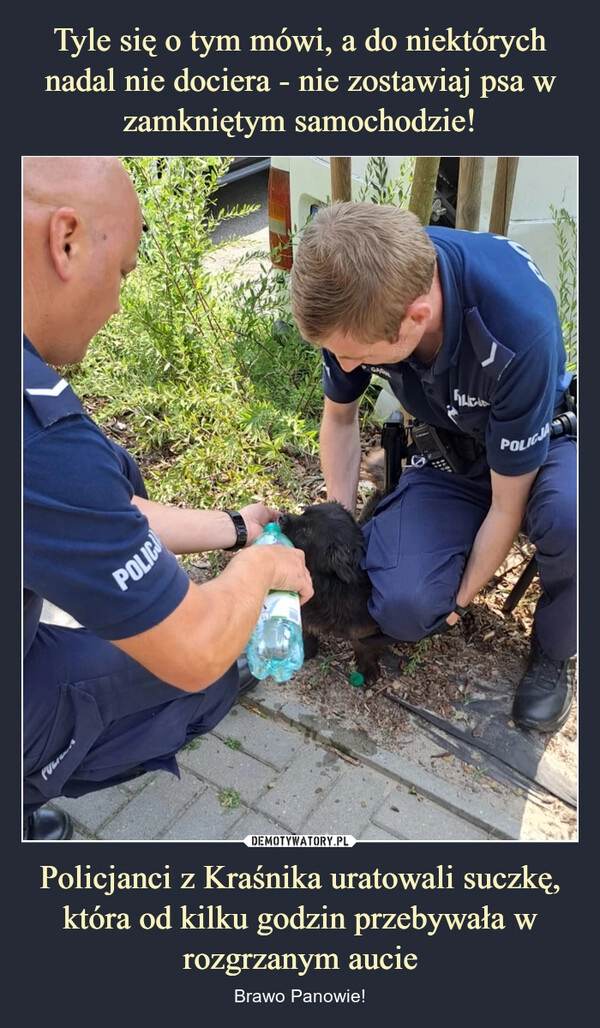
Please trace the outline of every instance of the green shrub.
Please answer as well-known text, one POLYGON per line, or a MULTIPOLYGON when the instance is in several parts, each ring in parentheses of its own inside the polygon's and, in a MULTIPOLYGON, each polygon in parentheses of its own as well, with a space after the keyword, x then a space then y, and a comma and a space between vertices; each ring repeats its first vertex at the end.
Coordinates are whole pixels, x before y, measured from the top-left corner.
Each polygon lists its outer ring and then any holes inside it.
POLYGON ((557 301, 567 355, 567 365, 570 370, 576 371, 578 347, 577 312, 578 297, 577 286, 577 224, 574 217, 565 209, 551 206, 551 210, 558 249, 558 294, 557 301))
POLYGON ((365 181, 357 199, 383 205, 391 205, 401 207, 408 207, 414 172, 415 158, 408 158, 402 162, 399 175, 395 180, 390 178, 386 158, 381 156, 374 156, 369 158, 365 171, 365 181))
POLYGON ((150 495, 155 499, 198 506, 238 505, 258 499, 276 505, 299 493, 293 456, 315 453, 321 397, 319 356, 280 315, 286 308, 287 281, 271 265, 267 252, 259 273, 244 274, 244 265, 215 274, 208 269, 216 249, 211 233, 227 217, 238 217, 256 208, 215 209, 218 180, 228 161, 217 157, 158 158, 123 158, 140 196, 145 225, 138 266, 122 288, 121 311, 93 341, 83 364, 69 374, 77 391, 92 407, 95 418, 110 432, 116 418, 128 425, 128 447, 146 468, 150 495))

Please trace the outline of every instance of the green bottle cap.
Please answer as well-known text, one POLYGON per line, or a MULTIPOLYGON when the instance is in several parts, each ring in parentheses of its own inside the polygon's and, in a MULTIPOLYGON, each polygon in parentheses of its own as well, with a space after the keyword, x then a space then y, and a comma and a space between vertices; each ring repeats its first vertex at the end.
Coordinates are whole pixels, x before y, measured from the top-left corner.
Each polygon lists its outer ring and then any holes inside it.
POLYGON ((364 676, 359 672, 354 672, 350 674, 349 679, 350 684, 355 687, 362 687, 365 681, 364 676))

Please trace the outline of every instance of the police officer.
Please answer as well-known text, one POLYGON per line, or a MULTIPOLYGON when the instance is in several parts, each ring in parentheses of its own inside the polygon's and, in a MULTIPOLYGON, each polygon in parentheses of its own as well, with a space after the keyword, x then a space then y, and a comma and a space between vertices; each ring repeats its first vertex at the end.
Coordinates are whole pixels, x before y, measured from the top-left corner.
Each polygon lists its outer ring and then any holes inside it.
POLYGON ((573 655, 576 649, 576 442, 573 434, 551 438, 551 422, 565 408, 570 379, 556 302, 536 265, 521 246, 502 236, 431 227, 425 229, 411 212, 386 205, 342 203, 321 209, 304 229, 292 270, 292 309, 303 338, 322 348, 324 405, 320 434, 321 460, 328 496, 355 510, 360 461, 358 405, 374 374, 387 379, 403 408, 426 425, 449 432, 462 463, 459 473, 444 471, 418 456, 367 526, 365 566, 373 584, 370 610, 384 632, 401 641, 413 641, 456 624, 505 559, 519 531, 524 531, 536 548, 542 594, 536 606, 529 663, 515 694, 512 716, 521 727, 550 732, 563 726, 572 704, 573 655))
POLYGON ((302 551, 281 547, 247 547, 278 512, 256 503, 235 511, 194 511, 150 502, 138 468, 131 456, 107 439, 55 368, 82 361, 91 339, 119 307, 120 284, 134 268, 143 224, 140 206, 130 179, 117 157, 29 158, 23 160, 24 450, 24 696, 24 838, 29 839, 65 839, 73 834, 69 817, 43 805, 54 796, 79 796, 160 767, 178 774, 175 753, 193 737, 211 730, 233 705, 240 691, 256 683, 242 660, 238 660, 257 621, 265 595, 271 589, 297 590, 303 603, 313 594, 302 551), (217 578, 199 586, 192 583, 174 555, 221 548, 240 551, 217 578), (43 598, 69 613, 83 628, 70 628, 40 623, 43 598))

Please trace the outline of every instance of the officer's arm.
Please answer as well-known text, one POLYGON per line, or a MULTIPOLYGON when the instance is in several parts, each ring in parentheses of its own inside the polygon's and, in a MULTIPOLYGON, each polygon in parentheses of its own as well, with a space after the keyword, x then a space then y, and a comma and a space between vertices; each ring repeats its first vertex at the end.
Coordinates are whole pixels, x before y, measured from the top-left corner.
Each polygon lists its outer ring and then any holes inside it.
POLYGON ((360 400, 345 404, 337 403, 325 397, 320 432, 320 458, 329 500, 337 500, 355 514, 361 459, 360 438, 358 414, 360 400))
MULTIPOLYGON (((147 518, 152 529, 168 549, 175 554, 190 554, 219 549, 228 549, 236 543, 236 532, 231 517, 223 510, 198 510, 191 508, 182 508, 160 503, 139 497, 134 497, 132 502, 147 518)), ((277 519, 278 511, 255 502, 240 509, 246 527, 249 545, 256 539, 266 524, 277 519)))
MULTIPOLYGON (((524 475, 515 477, 502 476, 491 470, 492 500, 488 513, 477 534, 465 568, 456 599, 459 606, 467 606, 479 591, 486 585, 508 555, 521 526, 531 488, 537 474, 537 470, 524 475)), ((455 624, 459 616, 453 613, 446 619, 449 625, 455 624)))
POLYGON ((258 620, 264 598, 271 588, 298 592, 302 603, 312 596, 312 585, 301 550, 275 545, 243 549, 232 558, 223 572, 214 579, 200 586, 190 582, 186 596, 176 609, 156 626, 138 635, 113 641, 115 645, 162 680, 187 692, 200 691, 215 681, 229 669, 243 650, 258 620))

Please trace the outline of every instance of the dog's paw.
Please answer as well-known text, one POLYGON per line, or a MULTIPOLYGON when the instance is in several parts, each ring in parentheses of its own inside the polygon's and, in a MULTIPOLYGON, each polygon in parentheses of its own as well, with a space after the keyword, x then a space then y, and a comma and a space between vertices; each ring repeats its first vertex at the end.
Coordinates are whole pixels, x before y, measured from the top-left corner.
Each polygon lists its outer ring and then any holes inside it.
POLYGON ((372 687, 377 684, 380 677, 381 671, 379 663, 367 662, 369 663, 357 662, 357 670, 363 676, 365 687, 372 687))

